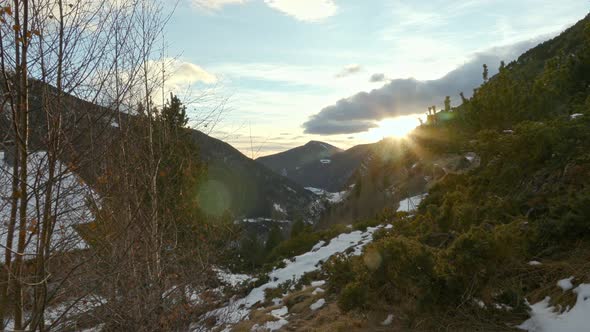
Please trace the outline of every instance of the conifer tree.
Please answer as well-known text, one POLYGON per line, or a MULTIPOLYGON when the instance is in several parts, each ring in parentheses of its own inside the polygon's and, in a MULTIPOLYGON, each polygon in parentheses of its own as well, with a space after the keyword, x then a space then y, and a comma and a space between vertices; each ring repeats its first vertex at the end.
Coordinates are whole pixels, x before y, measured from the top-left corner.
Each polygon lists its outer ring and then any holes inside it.
POLYGON ((465 97, 463 92, 460 92, 460 97, 462 101, 463 104, 466 104, 467 102, 467 101, 466 97, 465 97))
POLYGON ((162 119, 165 123, 169 125, 169 128, 184 128, 188 123, 188 118, 186 114, 186 106, 184 106, 178 97, 171 93, 170 95, 170 99, 167 104, 163 107, 161 115, 162 119))

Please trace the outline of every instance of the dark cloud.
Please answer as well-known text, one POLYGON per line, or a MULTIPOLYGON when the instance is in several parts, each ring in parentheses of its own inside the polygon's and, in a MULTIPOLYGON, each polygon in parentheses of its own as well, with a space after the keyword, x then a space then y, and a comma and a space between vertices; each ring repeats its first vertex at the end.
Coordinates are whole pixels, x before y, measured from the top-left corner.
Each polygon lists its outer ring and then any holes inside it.
POLYGON ((344 67, 339 73, 334 76, 337 78, 341 78, 356 74, 362 71, 362 67, 360 65, 356 64, 352 64, 344 67))
POLYGON ((384 82, 388 80, 385 74, 383 73, 376 73, 370 76, 369 82, 376 83, 380 82, 384 82))
POLYGON ((470 96, 473 89, 482 83, 482 64, 488 64, 491 76, 497 73, 500 62, 504 60, 508 63, 538 43, 539 39, 517 43, 513 45, 493 48, 486 51, 474 54, 471 60, 439 79, 427 81, 421 81, 414 79, 395 79, 382 87, 368 92, 361 92, 347 98, 337 101, 335 105, 328 106, 309 118, 303 125, 306 134, 332 135, 364 132, 378 126, 378 122, 386 118, 425 112, 426 108, 431 105, 440 105, 446 96, 450 95, 452 100, 456 101, 460 92, 464 92, 466 96, 470 96))

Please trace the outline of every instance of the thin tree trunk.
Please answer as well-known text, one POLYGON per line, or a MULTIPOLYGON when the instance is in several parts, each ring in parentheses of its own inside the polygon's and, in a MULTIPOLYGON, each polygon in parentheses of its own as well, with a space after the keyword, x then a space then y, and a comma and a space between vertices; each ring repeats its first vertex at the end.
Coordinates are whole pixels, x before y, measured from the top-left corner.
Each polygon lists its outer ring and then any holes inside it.
MULTIPOLYGON (((27 165, 29 132, 28 123, 29 110, 28 101, 28 60, 27 56, 28 52, 28 42, 27 38, 29 17, 28 16, 29 5, 28 0, 23 0, 22 24, 17 21, 17 26, 20 26, 22 42, 16 44, 22 48, 20 56, 21 57, 19 69, 17 73, 18 87, 17 92, 20 99, 18 105, 20 121, 20 181, 19 231, 17 253, 15 260, 15 302, 14 316, 15 322, 15 330, 23 330, 23 314, 24 296, 22 284, 23 282, 23 261, 26 244, 27 217, 28 203, 28 193, 27 182, 28 172, 27 165)), ((15 12, 19 10, 15 5, 15 12)), ((14 1, 18 6, 18 0, 14 1)), ((15 16, 18 18, 18 11, 15 16)))
POLYGON ((19 184, 18 172, 19 158, 16 149, 16 139, 18 128, 18 112, 15 107, 15 103, 14 96, 7 70, 5 55, 6 50, 4 40, 5 36, 0 30, 0 53, 1 51, 0 62, 4 87, 4 93, 10 101, 10 105, 12 117, 12 140, 13 144, 12 151, 8 152, 13 154, 12 176, 11 183, 12 183, 11 194, 10 215, 7 230, 7 236, 5 245, 4 268, 5 277, 0 282, 0 328, 5 328, 5 317, 8 309, 11 279, 11 267, 13 251, 13 242, 18 206, 18 195, 17 195, 19 184))

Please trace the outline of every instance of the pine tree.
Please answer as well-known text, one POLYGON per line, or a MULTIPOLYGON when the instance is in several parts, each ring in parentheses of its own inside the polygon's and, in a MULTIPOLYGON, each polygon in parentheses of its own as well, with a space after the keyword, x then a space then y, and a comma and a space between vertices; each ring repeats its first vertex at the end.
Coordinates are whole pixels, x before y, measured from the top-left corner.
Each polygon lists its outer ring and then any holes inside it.
POLYGON ((483 81, 486 82, 488 81, 488 77, 489 73, 488 66, 485 64, 483 64, 483 81))
POLYGON ((278 226, 274 225, 273 225, 270 230, 266 243, 266 251, 269 252, 284 240, 283 235, 281 230, 278 226))
POLYGON ((460 92, 460 97, 462 101, 462 104, 466 104, 467 102, 467 100, 463 92, 460 92))
POLYGON ((451 110, 451 101, 450 96, 446 96, 444 103, 444 108, 445 112, 450 112, 451 110))
POLYGON ((188 118, 186 114, 186 106, 183 105, 179 98, 171 93, 170 95, 170 99, 167 104, 163 107, 161 115, 162 120, 171 128, 184 128, 188 123, 188 118))

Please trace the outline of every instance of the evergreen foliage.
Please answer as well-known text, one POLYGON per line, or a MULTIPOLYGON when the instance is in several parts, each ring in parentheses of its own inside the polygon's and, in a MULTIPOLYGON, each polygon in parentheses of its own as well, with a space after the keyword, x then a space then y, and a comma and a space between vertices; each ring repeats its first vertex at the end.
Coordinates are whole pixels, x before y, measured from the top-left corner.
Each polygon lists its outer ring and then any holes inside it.
MULTIPOLYGON (((414 144, 403 153, 409 155, 414 151, 424 158, 448 154, 475 151, 481 158, 481 166, 467 173, 445 175, 431 189, 414 216, 391 214, 385 219, 393 220, 394 228, 378 236, 376 241, 367 248, 361 258, 334 257, 325 265, 324 270, 329 280, 328 290, 339 295, 339 305, 344 310, 376 308, 385 304, 399 308, 407 324, 414 328, 441 327, 435 317, 449 318, 446 313, 479 310, 473 303, 476 298, 508 305, 513 308, 510 318, 521 322, 526 315, 525 299, 531 290, 540 287, 534 281, 523 279, 519 272, 527 269, 527 262, 533 259, 547 259, 590 245, 590 16, 559 36, 525 53, 516 61, 506 66, 502 61, 499 74, 489 78, 484 64, 484 83, 470 100, 460 93, 463 104, 456 108, 450 109, 450 97, 445 98, 445 109, 436 114, 436 121, 430 121, 415 130, 410 139, 414 144)), ((374 163, 367 172, 377 171, 378 165, 374 163)))

